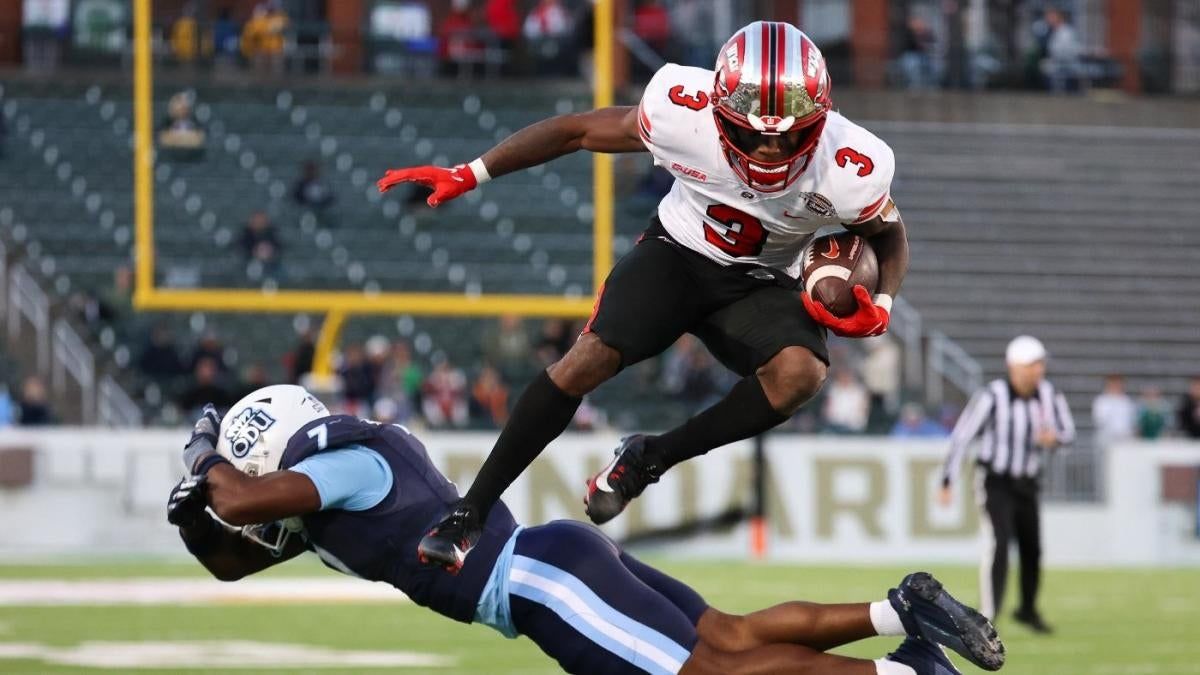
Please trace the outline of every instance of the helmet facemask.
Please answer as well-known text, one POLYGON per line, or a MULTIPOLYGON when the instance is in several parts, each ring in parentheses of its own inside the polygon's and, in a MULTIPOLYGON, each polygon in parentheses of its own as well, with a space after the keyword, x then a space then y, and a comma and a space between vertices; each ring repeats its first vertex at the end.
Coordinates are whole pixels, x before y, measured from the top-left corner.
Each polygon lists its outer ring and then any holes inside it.
POLYGON ((723 151, 735 174, 754 190, 765 193, 776 192, 787 188, 803 173, 818 143, 825 124, 825 115, 821 114, 805 124, 788 117, 771 126, 753 115, 744 123, 718 107, 713 110, 723 151), (783 155, 782 159, 771 161, 758 160, 753 156, 762 146, 777 142, 783 155))

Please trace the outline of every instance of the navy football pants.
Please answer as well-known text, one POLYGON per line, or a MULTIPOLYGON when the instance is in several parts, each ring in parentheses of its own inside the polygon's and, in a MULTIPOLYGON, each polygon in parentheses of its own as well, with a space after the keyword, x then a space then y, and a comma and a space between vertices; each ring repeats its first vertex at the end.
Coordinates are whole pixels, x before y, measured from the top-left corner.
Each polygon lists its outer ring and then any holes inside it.
POLYGON ((558 521, 524 530, 517 537, 509 580, 510 608, 514 626, 570 673, 604 675, 647 672, 657 675, 677 674, 697 642, 696 624, 708 606, 698 594, 685 584, 626 555, 598 529, 575 521, 558 521))

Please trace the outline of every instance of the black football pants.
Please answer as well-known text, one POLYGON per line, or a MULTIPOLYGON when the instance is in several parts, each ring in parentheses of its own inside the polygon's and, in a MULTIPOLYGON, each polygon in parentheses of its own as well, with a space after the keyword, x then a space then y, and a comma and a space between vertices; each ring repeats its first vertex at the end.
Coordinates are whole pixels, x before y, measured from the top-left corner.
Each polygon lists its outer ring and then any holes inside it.
POLYGON ((1041 555, 1040 534, 1039 488, 1037 478, 1018 478, 988 473, 982 482, 981 500, 985 543, 981 568, 981 612, 990 618, 996 618, 1000 612, 1007 581, 1010 542, 1016 540, 1020 561, 1021 610, 1035 610, 1040 580, 1041 555))

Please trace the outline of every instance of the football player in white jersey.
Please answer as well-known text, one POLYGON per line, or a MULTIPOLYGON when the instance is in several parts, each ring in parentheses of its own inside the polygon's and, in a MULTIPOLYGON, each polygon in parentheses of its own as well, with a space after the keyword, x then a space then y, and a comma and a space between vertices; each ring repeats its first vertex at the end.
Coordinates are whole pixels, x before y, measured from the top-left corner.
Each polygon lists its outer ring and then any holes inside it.
POLYGON ((522 129, 474 161, 451 168, 427 166, 388 171, 377 183, 382 192, 406 181, 431 187, 430 206, 453 199, 492 178, 543 163, 580 149, 608 153, 648 151, 676 180, 638 244, 616 264, 598 294, 592 316, 573 347, 525 389, 476 480, 462 501, 420 542, 420 553, 429 561, 455 571, 480 534, 479 525, 505 489, 569 423, 583 396, 625 367, 661 353, 685 333, 694 333, 723 364, 743 376, 721 401, 663 435, 634 435, 624 439, 613 461, 587 484, 586 509, 593 522, 607 522, 673 465, 717 447, 763 433, 786 420, 821 387, 827 371, 826 328, 848 338, 878 335, 887 330, 890 307, 908 267, 908 247, 904 225, 889 195, 895 160, 887 144, 832 110, 829 76, 821 52, 802 31, 783 22, 755 22, 738 31, 720 50, 714 71, 668 64, 655 73, 638 106, 614 107, 554 117, 522 129), (880 273, 876 296, 857 286, 858 311, 841 319, 795 288, 801 250, 818 228, 838 224, 867 238, 878 256, 880 273))

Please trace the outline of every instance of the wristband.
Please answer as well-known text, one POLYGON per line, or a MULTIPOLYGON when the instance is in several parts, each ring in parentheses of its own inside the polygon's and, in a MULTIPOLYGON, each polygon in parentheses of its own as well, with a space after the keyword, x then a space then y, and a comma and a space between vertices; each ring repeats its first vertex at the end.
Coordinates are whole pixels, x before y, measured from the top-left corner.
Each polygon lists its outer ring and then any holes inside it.
POLYGON ((480 157, 467 164, 468 169, 472 172, 478 184, 481 184, 490 180, 491 180, 491 177, 481 157, 480 157))
POLYGON ((893 306, 893 297, 890 295, 882 293, 875 295, 873 300, 874 304, 882 308, 890 314, 893 306))
POLYGON ((197 476, 206 476, 208 472, 215 466, 222 463, 232 465, 228 460, 215 452, 213 452, 201 460, 195 468, 193 474, 197 476))

